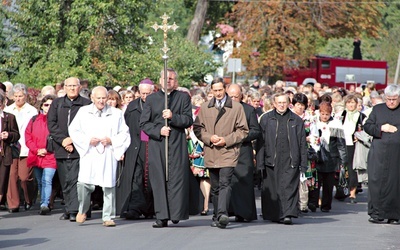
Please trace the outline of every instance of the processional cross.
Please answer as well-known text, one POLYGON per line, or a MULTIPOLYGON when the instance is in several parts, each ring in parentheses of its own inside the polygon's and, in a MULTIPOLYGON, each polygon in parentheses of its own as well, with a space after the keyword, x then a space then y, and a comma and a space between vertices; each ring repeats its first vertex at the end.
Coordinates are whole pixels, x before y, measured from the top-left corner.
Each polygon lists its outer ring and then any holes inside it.
MULTIPOLYGON (((159 29, 163 30, 164 34, 163 35, 163 48, 160 49, 165 53, 162 57, 164 61, 164 91, 165 95, 164 102, 164 109, 168 109, 168 103, 167 82, 168 81, 167 62, 168 58, 167 53, 169 49, 167 45, 167 32, 172 29, 174 31, 179 27, 177 26, 174 21, 173 25, 169 25, 167 22, 170 17, 164 13, 164 15, 160 17, 163 21, 162 20, 162 25, 158 25, 156 22, 153 26, 150 26, 156 31, 159 29)), ((165 169, 166 181, 170 180, 169 179, 168 155, 168 137, 165 137, 165 169)), ((165 126, 168 126, 168 119, 165 119, 165 126)))

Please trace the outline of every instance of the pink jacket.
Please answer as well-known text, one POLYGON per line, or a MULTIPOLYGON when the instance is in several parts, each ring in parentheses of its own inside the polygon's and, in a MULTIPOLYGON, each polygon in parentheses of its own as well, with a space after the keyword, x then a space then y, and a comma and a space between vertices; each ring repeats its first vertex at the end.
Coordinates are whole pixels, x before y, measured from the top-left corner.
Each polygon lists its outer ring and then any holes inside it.
POLYGON ((37 155, 38 149, 46 148, 46 139, 49 132, 47 124, 47 115, 39 114, 34 121, 30 120, 25 131, 25 142, 29 150, 27 161, 27 166, 29 167, 52 168, 56 168, 56 161, 53 153, 48 153, 43 157, 37 155))

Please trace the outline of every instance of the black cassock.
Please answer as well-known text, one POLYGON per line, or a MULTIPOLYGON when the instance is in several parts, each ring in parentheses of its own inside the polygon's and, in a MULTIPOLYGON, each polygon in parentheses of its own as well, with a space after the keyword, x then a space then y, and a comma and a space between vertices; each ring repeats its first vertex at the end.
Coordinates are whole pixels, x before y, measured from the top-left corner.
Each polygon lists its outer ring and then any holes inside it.
POLYGON ((263 219, 277 222, 286 217, 297 217, 299 212, 298 205, 299 194, 298 189, 300 178, 300 167, 303 168, 308 165, 306 160, 307 152, 306 140, 303 120, 288 109, 283 116, 273 110, 263 116, 260 121, 260 126, 263 136, 258 140, 257 165, 259 169, 263 171, 263 183, 261 195, 262 211, 263 219))
POLYGON ((374 106, 370 115, 364 126, 364 130, 373 137, 368 157, 368 189, 369 193, 368 198, 368 213, 371 217, 383 219, 400 219, 400 130, 400 106, 395 109, 388 109, 385 103, 374 106), (381 132, 381 126, 387 123, 397 127, 398 131, 394 133, 389 133, 381 132))
POLYGON ((150 216, 154 214, 153 199, 152 191, 148 175, 146 175, 146 163, 148 151, 148 144, 141 135, 139 123, 144 104, 140 97, 130 103, 127 108, 124 115, 126 124, 128 125, 131 138, 131 143, 126 152, 123 164, 119 167, 117 187, 116 188, 116 212, 122 216, 120 217, 137 218, 142 214, 146 216, 150 216), (128 211, 127 215, 123 214, 128 211))
POLYGON ((257 219, 257 215, 255 202, 254 185, 254 157, 252 141, 258 138, 261 134, 260 128, 257 119, 256 113, 254 108, 248 104, 242 103, 249 129, 249 133, 243 142, 240 149, 240 153, 237 164, 234 170, 234 174, 231 181, 231 185, 232 189, 230 205, 230 215, 232 212, 235 216, 239 216, 249 221, 257 219))
POLYGON ((190 96, 186 93, 180 92, 175 90, 170 93, 168 97, 169 108, 172 113, 172 119, 168 121, 171 129, 168 141, 169 145, 168 153, 169 161, 168 167, 170 180, 166 181, 165 168, 165 138, 159 134, 165 123, 162 114, 164 107, 164 92, 160 91, 150 95, 146 99, 140 122, 141 129, 150 137, 149 144, 149 175, 154 197, 154 206, 157 219, 184 220, 189 218, 189 160, 185 129, 191 126, 193 122, 190 96))

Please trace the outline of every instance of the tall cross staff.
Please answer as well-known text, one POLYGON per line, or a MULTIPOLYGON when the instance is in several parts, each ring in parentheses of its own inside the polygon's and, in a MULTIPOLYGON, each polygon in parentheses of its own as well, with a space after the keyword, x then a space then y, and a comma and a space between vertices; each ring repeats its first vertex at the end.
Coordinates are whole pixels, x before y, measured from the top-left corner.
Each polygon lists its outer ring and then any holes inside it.
MULTIPOLYGON (((164 61, 164 88, 165 94, 164 103, 165 109, 168 109, 168 101, 167 84, 167 80, 168 76, 167 71, 167 62, 168 58, 167 53, 170 50, 167 46, 167 33, 171 28, 174 32, 178 27, 174 21, 173 25, 168 25, 167 21, 171 17, 167 16, 164 12, 164 15, 160 17, 163 21, 161 26, 156 23, 151 27, 156 31, 159 29, 163 30, 164 34, 163 38, 163 42, 164 46, 160 49, 165 53, 162 57, 164 61)), ((166 181, 170 180, 169 179, 168 154, 168 137, 165 137, 165 167, 166 181)), ((165 119, 165 126, 168 126, 168 119, 165 119)))

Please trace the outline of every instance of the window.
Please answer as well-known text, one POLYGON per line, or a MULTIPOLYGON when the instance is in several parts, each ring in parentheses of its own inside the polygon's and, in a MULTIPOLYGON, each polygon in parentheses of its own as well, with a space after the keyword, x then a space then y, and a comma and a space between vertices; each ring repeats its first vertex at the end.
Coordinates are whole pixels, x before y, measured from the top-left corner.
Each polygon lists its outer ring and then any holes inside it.
POLYGON ((330 67, 330 61, 328 60, 322 60, 321 65, 322 68, 325 69, 329 69, 330 67))

